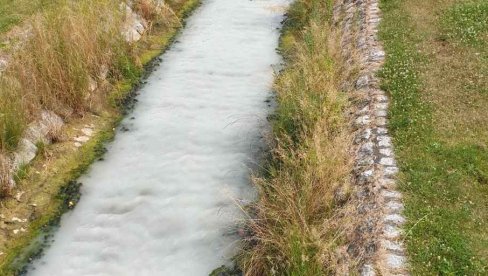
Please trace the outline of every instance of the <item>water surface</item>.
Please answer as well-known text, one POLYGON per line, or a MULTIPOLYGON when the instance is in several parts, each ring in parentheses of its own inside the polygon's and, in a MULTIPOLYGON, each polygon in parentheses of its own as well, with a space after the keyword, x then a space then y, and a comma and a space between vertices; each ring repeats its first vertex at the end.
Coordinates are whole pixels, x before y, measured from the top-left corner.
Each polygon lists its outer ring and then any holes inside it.
POLYGON ((273 76, 272 65, 281 62, 276 52, 283 9, 288 0, 207 0, 194 14, 172 48, 164 54, 162 64, 153 72, 140 92, 138 104, 121 124, 130 131, 119 131, 114 142, 109 145, 105 160, 95 163, 87 174, 79 180, 83 183, 81 200, 75 210, 64 215, 53 242, 41 259, 35 262, 29 274, 34 275, 207 275, 215 268, 227 262, 235 252, 237 238, 232 230, 243 215, 236 206, 235 199, 252 199, 253 191, 249 183, 249 172, 262 145, 261 135, 266 125, 266 117, 270 111, 266 101, 269 97, 273 76))

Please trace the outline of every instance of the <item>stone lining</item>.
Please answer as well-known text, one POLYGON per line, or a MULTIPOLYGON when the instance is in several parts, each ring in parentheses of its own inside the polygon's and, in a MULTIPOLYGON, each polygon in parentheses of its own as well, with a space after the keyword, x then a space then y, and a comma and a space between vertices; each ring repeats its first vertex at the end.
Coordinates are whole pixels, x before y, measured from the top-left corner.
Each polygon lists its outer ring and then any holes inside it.
POLYGON ((409 275, 407 268, 407 262, 404 246, 402 242, 402 226, 405 222, 402 212, 403 206, 401 193, 397 191, 395 177, 399 170, 396 163, 392 142, 387 130, 388 120, 387 116, 389 100, 385 92, 380 89, 379 80, 376 75, 381 68, 385 58, 385 53, 378 39, 378 29, 381 18, 381 13, 379 7, 379 0, 337 0, 334 9, 334 23, 341 37, 340 44, 345 66, 357 68, 358 72, 356 77, 349 81, 349 85, 343 85, 350 95, 354 106, 353 118, 355 134, 354 140, 356 157, 354 172, 358 192, 357 197, 359 204, 357 211, 360 222, 349 250, 350 254, 359 259, 361 263, 360 274, 365 276, 384 275, 409 275), (353 248, 359 244, 361 249, 353 248))

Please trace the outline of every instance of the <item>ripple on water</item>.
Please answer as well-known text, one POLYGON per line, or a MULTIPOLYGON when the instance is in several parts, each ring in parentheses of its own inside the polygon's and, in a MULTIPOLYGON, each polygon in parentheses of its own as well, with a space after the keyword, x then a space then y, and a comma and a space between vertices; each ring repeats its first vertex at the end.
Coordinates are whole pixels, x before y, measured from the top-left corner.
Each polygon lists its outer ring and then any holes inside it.
POLYGON ((82 197, 75 210, 63 216, 60 228, 55 235, 55 240, 44 256, 33 264, 32 275, 205 275, 228 261, 237 248, 236 226, 244 217, 236 203, 237 199, 252 200, 254 192, 249 183, 249 172, 256 162, 256 153, 263 147, 262 139, 269 110, 269 100, 273 76, 272 65, 281 63, 275 49, 278 44, 280 22, 283 18, 283 10, 269 7, 289 4, 290 0, 251 1, 247 0, 206 0, 189 21, 175 45, 165 53, 164 60, 150 75, 141 90, 135 108, 122 123, 128 131, 119 131, 114 142, 109 145, 104 161, 94 164, 86 176, 82 177, 82 197))

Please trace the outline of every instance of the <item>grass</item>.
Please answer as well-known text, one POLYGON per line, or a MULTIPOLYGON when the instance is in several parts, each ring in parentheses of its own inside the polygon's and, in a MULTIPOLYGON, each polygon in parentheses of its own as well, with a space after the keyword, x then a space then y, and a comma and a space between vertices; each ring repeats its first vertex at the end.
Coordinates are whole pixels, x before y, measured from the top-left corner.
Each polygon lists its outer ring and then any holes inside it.
POLYGON ((22 135, 26 124, 26 120, 20 97, 15 94, 15 90, 7 89, 3 89, 4 87, 8 87, 8 85, 2 84, 0 79, 0 82, 0 105, 0 152, 6 152, 15 150, 22 135))
MULTIPOLYGON (((73 150, 72 142, 64 141, 51 145, 45 145, 41 147, 44 154, 40 154, 31 165, 25 168, 24 173, 19 178, 18 189, 26 193, 22 196, 22 202, 18 202, 13 198, 2 199, 2 215, 13 215, 30 218, 27 233, 14 236, 8 235, 6 229, 0 237, 0 243, 5 254, 0 256, 0 275, 16 275, 21 272, 25 263, 39 251, 41 245, 36 244, 36 240, 51 225, 57 222, 62 214, 67 210, 72 208, 79 196, 76 191, 79 186, 76 180, 90 165, 94 161, 104 153, 104 143, 112 139, 115 127, 122 117, 125 99, 131 96, 132 88, 140 81, 134 77, 143 75, 143 68, 150 65, 150 61, 161 54, 169 46, 182 24, 171 25, 156 22, 147 36, 133 47, 131 51, 136 64, 137 72, 129 78, 120 77, 112 86, 113 90, 107 91, 107 106, 98 115, 88 114, 82 117, 73 117, 63 131, 66 136, 71 137, 86 124, 96 124, 96 133, 90 140, 79 149, 73 150), (28 203, 37 203, 34 209, 28 203), (113 102, 108 101, 113 98, 113 102)), ((197 0, 177 0, 173 9, 177 17, 184 18, 201 2, 197 0)), ((0 154, 0 172, 4 169, 3 158, 0 154)), ((1 172, 0 177, 7 176, 1 172)))
POLYGON ((53 1, 41 0, 0 0, 0 33, 6 32, 16 25, 20 24, 25 19, 30 17, 31 15, 54 6, 59 1, 55 0, 53 1))
MULTIPOLYGON (((42 110, 49 110, 61 115, 67 122, 71 119, 84 116, 89 112, 99 113, 107 108, 107 103, 114 99, 112 86, 123 79, 129 87, 137 83, 143 70, 139 55, 143 46, 152 46, 147 43, 140 45, 126 42, 121 32, 124 26, 125 10, 120 9, 120 1, 103 0, 99 1, 86 0, 78 1, 57 1, 55 5, 41 5, 43 9, 32 15, 27 24, 31 28, 29 37, 19 50, 14 52, 6 70, 0 77, 0 153, 9 154, 15 150, 24 131, 29 123, 36 120, 42 110), (89 91, 91 81, 99 83, 97 91, 89 91)), ((158 13, 154 1, 140 0, 134 3, 136 9, 141 11, 151 26, 166 28, 169 35, 177 22, 177 16, 168 6, 162 5, 158 13)), ((18 6, 23 7, 22 1, 18 6)))
MULTIPOLYGON (((44 192, 39 192, 33 195, 33 201, 39 203, 38 210, 42 215, 33 221, 29 226, 29 230, 27 234, 21 237, 11 240, 3 251, 6 253, 0 261, 0 273, 3 275, 17 275, 21 271, 28 260, 39 248, 34 247, 30 248, 28 245, 47 229, 57 222, 62 214, 73 206, 68 205, 72 195, 76 197, 76 193, 70 194, 64 193, 76 179, 84 173, 91 163, 104 153, 104 142, 108 141, 113 138, 114 134, 112 130, 116 124, 113 120, 118 117, 105 117, 101 123, 106 130, 99 132, 79 150, 72 154, 65 154, 64 158, 59 158, 55 160, 43 174, 37 174, 32 170, 23 172, 22 178, 19 184, 24 190, 41 190, 44 192), (32 182, 39 185, 36 187, 31 187, 32 182), (26 252, 24 248, 28 248, 33 251, 26 252), (42 203, 46 203, 44 207, 42 203)), ((38 160, 40 167, 43 160, 38 160)), ((11 202, 3 202, 8 206, 11 202)))
POLYGON ((334 272, 338 261, 336 252, 342 244, 341 227, 337 216, 350 191, 351 158, 348 152, 351 142, 345 111, 348 107, 346 95, 338 90, 340 65, 337 61, 335 44, 329 26, 331 18, 332 1, 306 0, 297 0, 290 8, 281 39, 281 50, 288 65, 277 77, 274 88, 276 92, 277 108, 272 120, 272 152, 262 175, 254 180, 260 196, 256 203, 251 208, 253 213, 249 222, 252 235, 248 242, 248 247, 241 259, 241 264, 246 275, 324 275, 334 272), (336 196, 343 193, 342 199, 336 196))
POLYGON ((391 94, 390 125, 401 172, 400 182, 405 198, 405 214, 410 222, 405 226, 407 248, 413 275, 483 275, 487 273, 488 250, 488 215, 485 210, 488 205, 488 123, 485 108, 488 103, 488 83, 486 79, 488 51, 486 47, 488 40, 486 28, 488 20, 488 6, 485 1, 382 0, 381 5, 384 16, 381 29, 381 35, 387 54, 387 60, 381 75, 383 79, 383 88, 391 94))
POLYGON ((9 195, 11 192, 11 185, 10 181, 12 176, 12 174, 10 166, 10 162, 7 161, 5 157, 1 156, 0 157, 0 193, 4 195, 9 195))
POLYGON ((96 80, 103 66, 110 68, 110 78, 115 78, 125 72, 120 64, 116 64, 115 61, 129 58, 130 54, 120 33, 123 17, 117 4, 112 1, 64 1, 38 14, 31 21, 31 36, 22 48, 14 53, 7 69, 2 75, 1 87, 2 97, 0 104, 2 115, 0 126, 0 143, 3 151, 13 151, 27 123, 34 120, 42 109, 52 110, 68 119, 71 115, 82 115, 89 107, 94 97, 90 97, 88 88, 90 77, 96 80), (107 13, 112 15, 104 22, 99 22, 107 13))

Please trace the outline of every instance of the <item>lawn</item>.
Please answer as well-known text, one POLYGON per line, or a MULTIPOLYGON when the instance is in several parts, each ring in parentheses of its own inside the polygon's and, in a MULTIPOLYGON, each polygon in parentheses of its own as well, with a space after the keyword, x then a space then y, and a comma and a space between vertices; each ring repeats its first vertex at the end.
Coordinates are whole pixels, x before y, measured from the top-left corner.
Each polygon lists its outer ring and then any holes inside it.
POLYGON ((405 197, 405 213, 409 222, 405 227, 407 248, 413 275, 479 275, 487 273, 488 245, 488 119, 486 108, 488 101, 488 2, 483 0, 469 1, 440 0, 383 0, 381 7, 384 14, 381 35, 388 57, 382 74, 383 88, 391 95, 390 125, 401 170, 400 184, 405 197))

